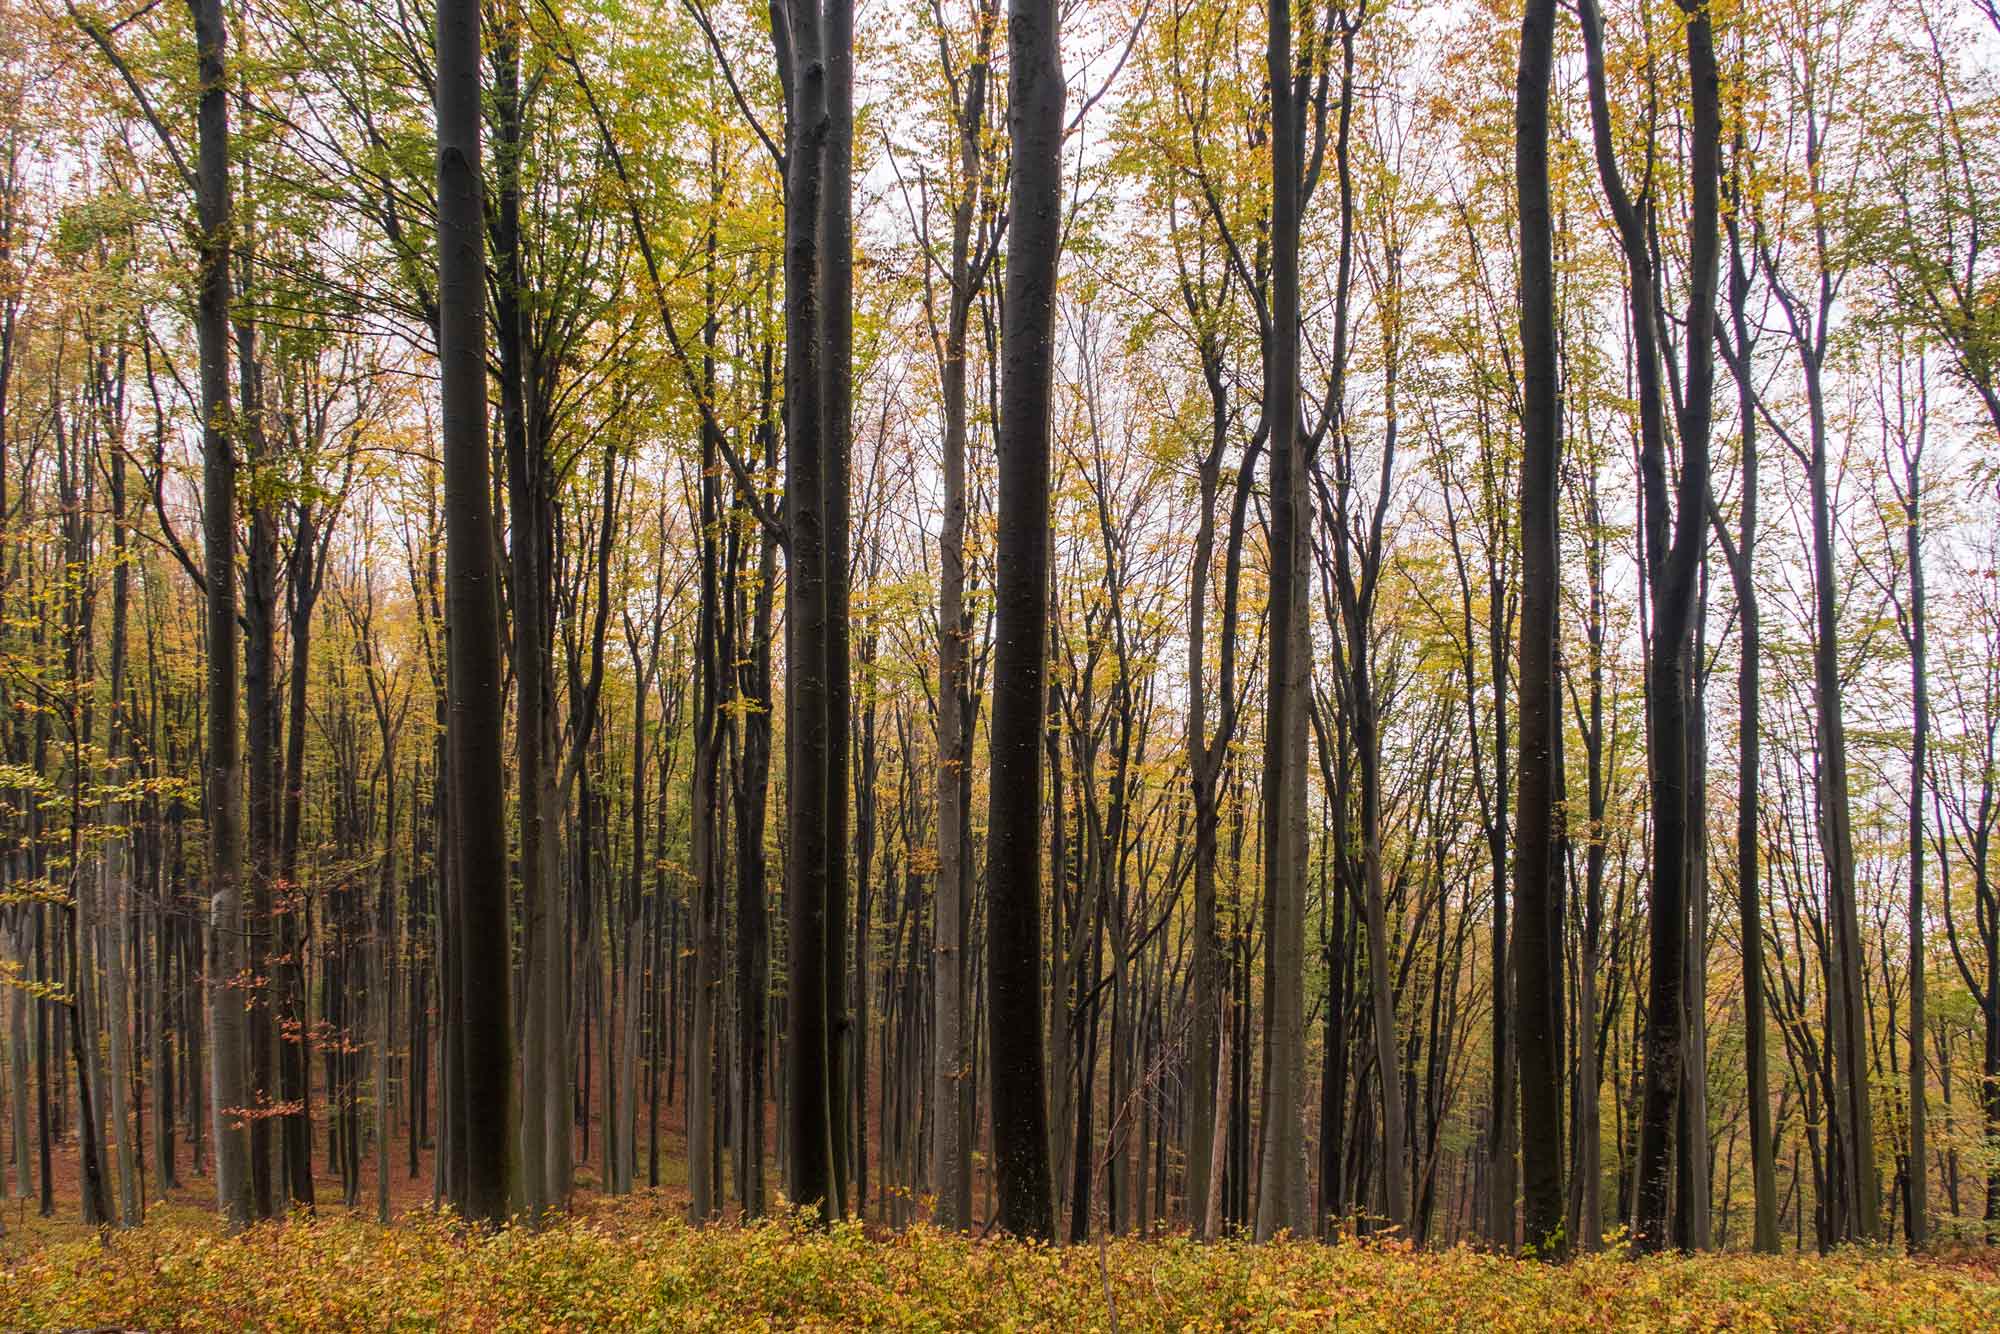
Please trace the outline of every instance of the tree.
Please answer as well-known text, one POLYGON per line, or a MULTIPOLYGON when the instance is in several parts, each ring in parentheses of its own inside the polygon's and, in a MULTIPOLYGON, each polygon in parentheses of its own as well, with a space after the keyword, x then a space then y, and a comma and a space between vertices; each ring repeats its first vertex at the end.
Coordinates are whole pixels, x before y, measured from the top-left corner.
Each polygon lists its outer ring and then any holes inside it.
MULTIPOLYGON (((1308 1227, 1303 1128, 1304 1010, 1306 707, 1310 667, 1306 558, 1310 545, 1310 496, 1298 416, 1299 264, 1302 160, 1297 70, 1293 58, 1291 0, 1271 0, 1267 7, 1267 76, 1271 100, 1271 300, 1264 384, 1270 448, 1270 582, 1267 653, 1269 668, 1263 769, 1266 1077, 1262 1102, 1263 1141, 1255 1234, 1262 1241, 1284 1230, 1303 1235, 1308 1227)), ((1391 1215, 1402 1219, 1400 1171, 1390 1166, 1391 1215)))
POLYGON ((931 1178, 937 1201, 934 1221, 945 1229, 971 1225, 970 1126, 962 1112, 969 1061, 966 1015, 971 876, 968 869, 971 743, 967 662, 971 620, 965 608, 968 416, 967 368, 969 324, 997 243, 982 202, 991 168, 985 123, 993 36, 998 29, 997 0, 980 0, 973 16, 972 46, 960 71, 949 68, 950 44, 941 38, 939 45, 950 78, 963 84, 963 100, 953 106, 957 143, 957 198, 953 201, 946 306, 938 338, 943 421, 943 520, 939 540, 937 880, 933 977, 935 1028, 930 1105, 939 1110, 932 1142, 931 1178))
POLYGON ((1739 135, 1729 180, 1732 206, 1726 218, 1730 245, 1729 328, 1717 341, 1736 382, 1740 455, 1739 535, 1732 541, 1719 511, 1712 515, 1729 570, 1737 603, 1739 654, 1738 676, 1737 896, 1744 1014, 1746 1075, 1754 1215, 1752 1244, 1761 1253, 1775 1253, 1779 1247, 1775 1147, 1771 1123, 1760 854, 1761 672, 1761 611, 1754 574, 1758 534, 1758 434, 1749 301, 1754 259, 1745 243, 1741 212, 1743 153, 1739 135))
POLYGON ((988 858, 988 1017, 992 1072, 995 1163, 1001 1228, 1018 1236, 1049 1240, 1054 1226, 1042 1036, 1041 875, 1042 726, 1047 668, 1047 596, 1050 561, 1050 441, 1057 277, 1062 238, 1061 157, 1065 92, 1055 0, 1009 0, 1010 243, 1006 259, 998 453, 999 479, 995 651, 990 732, 991 767, 988 858))
POLYGON ((1897 508, 1901 510, 1907 593, 1894 598, 1898 623, 1910 660, 1911 727, 1907 837, 1908 869, 1908 974, 1909 1010, 1908 1057, 1908 1144, 1904 1160, 1906 1236, 1911 1251, 1924 1250, 1929 1236, 1928 1046, 1926 924, 1925 806, 1930 720, 1927 613, 1924 562, 1923 454, 1928 433, 1927 398, 1919 362, 1917 387, 1910 392, 1900 360, 1894 369, 1896 392, 1893 404, 1884 395, 1885 452, 1892 442, 1896 457, 1887 459, 1897 508))
POLYGON ((442 0, 437 13, 438 361, 442 385, 449 657, 448 787, 450 806, 452 929, 458 1025, 459 1101, 451 1105, 454 1147, 463 1155, 463 1171, 452 1178, 453 1202, 466 1218, 495 1225, 508 1217, 513 1097, 507 859, 505 845, 487 834, 492 813, 504 808, 503 709, 495 559, 487 459, 486 287, 480 108, 481 12, 473 0, 442 0))
POLYGON ((1520 749, 1515 874, 1518 974, 1521 1137, 1528 1251, 1540 1257, 1559 1258, 1563 1252, 1561 1029, 1557 1003, 1563 953, 1551 901, 1556 889, 1557 793, 1560 720, 1555 667, 1559 586, 1557 488, 1561 430, 1561 392, 1557 356, 1553 247, 1549 192, 1549 100, 1556 7, 1553 0, 1531 0, 1523 17, 1515 115, 1521 246, 1521 335, 1524 387, 1521 511, 1523 595, 1520 636, 1520 749))
POLYGON ((847 668, 831 656, 837 640, 833 622, 844 581, 845 534, 835 531, 844 519, 846 420, 834 421, 846 399, 830 391, 829 357, 835 369, 846 365, 846 349, 833 350, 846 317, 823 308, 845 295, 826 279, 847 262, 827 262, 842 232, 829 239, 825 230, 848 186, 842 182, 828 202, 829 178, 841 156, 834 127, 837 84, 851 61, 851 24, 828 16, 818 0, 789 0, 773 33, 787 105, 785 224, 786 527, 789 538, 787 589, 788 848, 786 868, 788 1016, 788 1192, 795 1204, 818 1208, 829 1221, 842 1208, 834 1112, 838 1036, 832 1029, 835 996, 844 994, 844 979, 834 976, 841 924, 832 918, 846 854, 831 807, 847 798, 836 772, 835 732, 845 732, 846 717, 833 715, 847 668))
POLYGON ((1643 556, 1653 617, 1646 686, 1652 809, 1650 952, 1640 1143, 1636 1185, 1635 1242, 1644 1251, 1665 1247, 1676 1108, 1681 1082, 1684 1023, 1682 992, 1687 940, 1687 896, 1694 877, 1689 811, 1693 651, 1697 587, 1708 523, 1709 445, 1718 246, 1720 125, 1719 85, 1709 11, 1698 3, 1683 4, 1691 117, 1689 132, 1690 245, 1684 350, 1686 386, 1673 395, 1680 449, 1673 497, 1669 496, 1667 401, 1660 343, 1665 295, 1650 236, 1657 205, 1650 176, 1638 197, 1631 195, 1618 160, 1605 73, 1603 22, 1595 0, 1584 0, 1582 11, 1595 159, 1619 238, 1627 275, 1628 309, 1639 394, 1643 556))
POLYGON ((202 90, 198 112, 197 221, 200 239, 199 322, 204 496, 209 728, 207 804, 213 889, 209 1001, 213 1046, 210 1056, 219 1202, 230 1227, 238 1230, 251 1222, 252 1186, 247 1116, 249 1104, 247 998, 238 995, 245 929, 241 879, 240 778, 237 720, 238 648, 235 551, 236 465, 230 422, 228 375, 230 199, 225 59, 226 29, 220 0, 200 0, 194 11, 202 90))

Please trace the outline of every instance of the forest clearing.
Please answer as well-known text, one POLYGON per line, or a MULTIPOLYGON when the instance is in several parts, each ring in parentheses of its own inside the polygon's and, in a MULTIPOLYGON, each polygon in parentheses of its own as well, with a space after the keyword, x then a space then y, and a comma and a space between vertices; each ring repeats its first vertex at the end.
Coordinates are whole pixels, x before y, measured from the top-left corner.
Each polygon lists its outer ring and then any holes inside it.
POLYGON ((2000 1328, 2000 0, 0 0, 0 1328, 2000 1328))

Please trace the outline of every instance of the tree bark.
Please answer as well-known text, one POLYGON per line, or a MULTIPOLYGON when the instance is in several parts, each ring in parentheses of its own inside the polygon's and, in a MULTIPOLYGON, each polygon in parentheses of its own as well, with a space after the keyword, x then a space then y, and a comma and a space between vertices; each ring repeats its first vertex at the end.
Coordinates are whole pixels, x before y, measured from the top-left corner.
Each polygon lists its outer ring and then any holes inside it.
POLYGON ((838 1204, 833 1160, 828 976, 831 717, 828 513, 829 465, 824 404, 820 222, 829 122, 827 55, 819 0, 785 0, 782 27, 788 46, 781 53, 789 116, 785 229, 786 526, 790 541, 786 615, 788 788, 786 883, 788 1012, 786 1087, 788 1193, 793 1203, 831 1217, 838 1204))
POLYGON ((1635 1216, 1635 1244, 1644 1252, 1665 1247, 1684 1031, 1682 995, 1686 948, 1686 909, 1693 873, 1688 825, 1690 677, 1697 583, 1708 516, 1709 447, 1716 284, 1720 132, 1719 84, 1708 10, 1691 0, 1684 7, 1691 109, 1690 158, 1691 212, 1684 393, 1676 394, 1680 454, 1676 493, 1670 501, 1666 408, 1659 337, 1661 300, 1649 229, 1654 200, 1628 193, 1614 147, 1604 63, 1602 19, 1595 0, 1581 4, 1595 157, 1623 250, 1639 394, 1643 555, 1653 621, 1646 686, 1652 823, 1650 948, 1635 1216))
POLYGON ((1048 1240, 1054 1225, 1042 1031, 1041 883, 1042 737, 1047 665, 1051 442, 1055 312, 1061 241, 1061 154, 1065 89, 1061 64, 1058 8, 1053 0, 1010 0, 1010 245, 1006 265, 1001 351, 1002 373, 997 449, 999 476, 988 864, 988 1034, 993 1092, 991 1103, 1000 1228, 1016 1236, 1048 1240))
MULTIPOLYGON (((1759 838, 1761 743, 1761 612, 1754 576, 1758 508, 1757 401, 1750 360, 1751 341, 1748 302, 1752 282, 1745 260, 1737 209, 1728 215, 1731 260, 1729 310, 1733 346, 1731 367, 1736 384, 1741 456, 1740 535, 1732 542, 1716 521, 1731 573, 1739 627, 1738 710, 1737 886, 1745 1035, 1745 1056, 1753 1199, 1753 1249, 1762 1254, 1775 1254, 1779 1245, 1775 1150, 1771 1121, 1759 838)), ((1732 194, 1741 201, 1740 178, 1732 194)))
POLYGON ((1556 797, 1556 760, 1560 726, 1555 665, 1560 574, 1558 497, 1561 415, 1549 174, 1549 101, 1556 7, 1554 0, 1529 0, 1523 19, 1516 92, 1516 167, 1521 241, 1520 322, 1524 379, 1521 503, 1522 601, 1519 659, 1520 709, 1515 899, 1517 935, 1521 1139, 1527 1252, 1539 1258, 1559 1260, 1566 1249, 1562 1179, 1562 1036, 1555 1012, 1563 965, 1551 901, 1560 868, 1554 856, 1560 821, 1556 797))
POLYGON ((211 928, 207 993, 218 1203, 231 1231, 247 1228, 253 1215, 249 1134, 243 1119, 248 1104, 248 1015, 237 977, 244 963, 241 796, 237 718, 238 646, 235 552, 236 468, 229 407, 230 195, 225 67, 226 27, 221 0, 193 0, 201 94, 198 109, 197 223, 201 237, 197 327, 203 425, 203 483, 206 605, 208 776, 206 809, 210 840, 211 928))
POLYGON ((449 655, 449 786, 455 918, 456 1047, 462 1097, 451 1109, 455 1136, 462 1145, 464 1176, 453 1181, 453 1202, 470 1221, 496 1225, 508 1217, 513 1105, 507 852, 502 840, 489 837, 492 814, 504 808, 503 710, 494 541, 487 460, 486 275, 481 172, 480 6, 472 0, 442 0, 437 9, 437 111, 439 362, 442 385, 449 655))
POLYGON ((944 422, 943 453, 944 512, 940 536, 937 833, 939 867, 934 911, 933 1018, 934 1031, 930 1102, 934 1117, 930 1179, 936 1201, 933 1222, 943 1229, 963 1229, 970 1225, 970 1128, 961 1120, 959 1087, 969 1072, 965 1015, 970 878, 966 864, 969 842, 965 827, 970 793, 969 687, 966 668, 972 623, 964 605, 967 508, 967 331, 982 279, 975 271, 974 239, 986 169, 984 122, 990 45, 997 20, 995 0, 978 0, 973 56, 962 75, 965 92, 957 113, 960 193, 953 210, 949 292, 939 371, 944 422))
POLYGON ((847 930, 851 893, 848 853, 850 822, 848 797, 851 762, 850 491, 849 470, 852 430, 853 235, 852 224, 854 0, 823 0, 827 114, 819 204, 820 340, 822 483, 825 514, 826 714, 826 917, 827 1094, 832 1217, 846 1217, 849 1203, 855 1051, 849 1001, 847 930))
POLYGON ((1909 589, 1901 620, 1910 658, 1912 725, 1908 818, 1909 870, 1907 929, 1909 1005, 1908 1060, 1909 1137, 1906 1173, 1907 1242, 1912 1253, 1923 1250, 1929 1242, 1929 1188, 1927 1106, 1927 1042, 1925 912, 1925 793, 1930 719, 1926 595, 1923 565, 1921 500, 1924 428, 1920 422, 1913 434, 1899 421, 1898 439, 1905 473, 1898 490, 1904 521, 1904 540, 1909 589))

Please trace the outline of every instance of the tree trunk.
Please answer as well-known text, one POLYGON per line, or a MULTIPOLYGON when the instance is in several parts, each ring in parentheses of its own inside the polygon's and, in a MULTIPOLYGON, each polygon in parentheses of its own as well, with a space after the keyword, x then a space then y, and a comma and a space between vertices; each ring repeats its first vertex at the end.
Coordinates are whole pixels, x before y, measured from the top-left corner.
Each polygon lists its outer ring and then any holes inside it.
MULTIPOLYGON (((1904 542, 1910 589, 1899 616, 1910 657, 1912 722, 1908 814, 1909 875, 1907 920, 1909 1005, 1908 1058, 1909 1137, 1906 1171, 1907 1242, 1912 1253, 1923 1250, 1929 1242, 1929 1181, 1927 1109, 1927 1045, 1925 911, 1925 796, 1930 718, 1926 600, 1921 524, 1922 458, 1926 429, 1922 420, 1912 429, 1900 412, 1895 431, 1905 475, 1897 488, 1904 519, 1904 542)), ((1928 405, 1920 396, 1916 411, 1923 412, 1928 405)), ((1902 385, 1898 384, 1898 407, 1903 405, 1902 385)))
POLYGON ((230 196, 225 69, 226 24, 220 0, 196 0, 194 13, 199 67, 197 214, 201 233, 198 332, 203 429, 208 745, 207 817, 210 843, 211 941, 206 981, 218 1202, 230 1230, 246 1228, 253 1217, 249 1134, 243 1119, 248 1101, 248 1029, 245 999, 239 992, 238 975, 244 964, 239 752, 237 723, 238 649, 235 553, 236 463, 229 419, 229 252, 230 196))
POLYGON ((485 238, 481 180, 480 7, 471 0, 442 0, 437 12, 438 278, 449 632, 449 783, 458 1000, 455 1042, 463 1099, 450 1110, 462 1149, 463 1177, 453 1181, 454 1203, 469 1221, 497 1225, 507 1218, 513 1111, 507 849, 489 833, 493 813, 504 809, 503 710, 495 560, 487 462, 485 238))
POLYGON ((965 828, 970 793, 969 690, 966 665, 972 625, 964 605, 967 507, 967 330, 980 282, 974 271, 973 241, 985 172, 984 117, 995 0, 981 0, 976 20, 974 55, 963 75, 965 93, 957 117, 961 193, 954 206, 949 297, 940 367, 942 407, 944 509, 940 536, 937 832, 938 872, 934 917, 932 1105, 935 1113, 930 1178, 937 1203, 932 1221, 943 1229, 962 1229, 970 1225, 970 1131, 958 1115, 960 1082, 968 1070, 965 1012, 970 878, 966 864, 969 841, 965 828))
POLYGON ((988 862, 988 1037, 992 1083, 991 1111, 1000 1227, 1015 1236, 1048 1240, 1054 1223, 1043 1052, 1041 925, 1042 712, 1046 693, 1050 548, 1050 444, 1058 267, 1061 245, 1061 149, 1065 92, 1060 53, 1059 18, 1055 0, 1010 0, 1010 248, 1007 256, 1003 313, 1001 407, 996 444, 999 475, 988 862))
MULTIPOLYGON (((1748 304, 1751 282, 1745 262, 1737 210, 1732 209, 1728 219, 1731 259, 1729 303, 1741 452, 1740 534, 1733 543, 1717 524, 1730 568, 1739 624, 1738 711, 1737 886, 1744 1012, 1746 1076, 1753 1198, 1753 1249, 1762 1254, 1776 1254, 1779 1244, 1775 1149, 1771 1121, 1759 844, 1761 740, 1761 618, 1754 576, 1758 508, 1757 405, 1750 360, 1751 343, 1748 304)), ((1739 179, 1733 196, 1742 199, 1739 179)))
POLYGON ((1556 677, 1557 609, 1560 582, 1558 496, 1561 414, 1548 153, 1548 113, 1556 6, 1553 0, 1530 0, 1524 14, 1516 91, 1516 166, 1521 238, 1521 333, 1524 385, 1521 501, 1522 601, 1519 660, 1520 711, 1515 888, 1517 939, 1521 1138, 1527 1251, 1538 1258, 1560 1259, 1566 1247, 1562 1179, 1562 1035, 1556 1013, 1563 965, 1551 902, 1560 868, 1555 857, 1560 825, 1556 787, 1556 759, 1561 724, 1556 677))
POLYGON ((1304 773, 1305 699, 1310 673, 1304 566, 1310 540, 1304 456, 1298 423, 1299 279, 1301 164, 1289 0, 1273 0, 1268 7, 1267 75, 1272 107, 1272 301, 1265 362, 1265 406, 1270 452, 1270 548, 1269 679, 1263 778, 1266 1077, 1261 1110, 1263 1140, 1255 1234, 1261 1242, 1284 1230, 1305 1236, 1308 1224, 1304 1154, 1304 1046, 1303 955, 1305 882, 1304 773))
MULTIPOLYGON (((119 796, 107 804, 106 821, 110 828, 104 855, 105 970, 109 1036, 108 1120, 118 1186, 120 1221, 124 1227, 137 1226, 143 1217, 137 1174, 139 1159, 130 1119, 131 1023, 126 949, 132 921, 131 851, 131 806, 119 796)), ((126 667, 129 582, 124 451, 114 441, 110 463, 114 552, 110 684, 111 709, 106 741, 107 779, 114 789, 131 780, 121 762, 127 751, 126 667)))
POLYGON ((849 1203, 855 1052, 849 1002, 847 931, 851 892, 848 862, 851 683, 849 459, 852 433, 852 303, 853 36, 854 0, 824 0, 823 28, 827 115, 819 201, 820 339, 822 486, 824 508, 826 737, 826 905, 824 925, 828 1119, 831 1217, 846 1217, 849 1203))
POLYGON ((830 1217, 837 1205, 833 1161, 828 978, 830 710, 827 499, 829 465, 823 397, 819 227, 829 121, 826 56, 819 0, 788 0, 783 9, 789 125, 785 227, 786 525, 790 541, 786 627, 788 828, 786 868, 788 997, 786 1083, 788 1191, 793 1203, 830 1217))
POLYGON ((1688 71, 1692 113, 1690 250, 1685 392, 1675 394, 1681 448, 1675 497, 1669 500, 1666 397, 1658 342, 1660 295, 1650 236, 1650 196, 1631 197, 1616 160, 1604 67, 1602 20, 1595 0, 1584 0, 1582 11, 1595 156, 1624 252, 1641 422, 1640 471, 1644 560, 1653 620, 1646 684, 1652 824, 1650 962, 1643 1058, 1643 1096, 1636 1186, 1635 1243, 1646 1252, 1666 1246, 1677 1100, 1681 1082, 1686 909, 1693 873, 1688 823, 1690 674, 1698 576, 1707 524, 1717 245, 1720 132, 1719 84, 1707 9, 1686 7, 1688 71))

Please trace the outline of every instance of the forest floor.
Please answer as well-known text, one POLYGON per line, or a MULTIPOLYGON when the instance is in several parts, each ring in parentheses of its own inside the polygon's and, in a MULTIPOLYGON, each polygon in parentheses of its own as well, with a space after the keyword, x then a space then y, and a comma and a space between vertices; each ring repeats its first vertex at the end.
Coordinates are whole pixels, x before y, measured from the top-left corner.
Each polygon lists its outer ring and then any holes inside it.
POLYGON ((890 1235, 852 1225, 825 1232, 786 1218, 751 1227, 687 1228, 680 1192, 646 1190, 614 1201, 590 1196, 578 1214, 546 1230, 474 1235, 418 1208, 387 1229, 333 1204, 313 1219, 267 1224, 231 1240, 193 1194, 153 1206, 144 1227, 95 1239, 70 1218, 48 1223, 10 1205, 0 1256, 0 1330, 660 1329, 1161 1330, 1286 1329, 1451 1330, 1701 1330, 2000 1329, 2000 1254, 1982 1251, 1919 1261, 1887 1254, 1757 1258, 1738 1253, 1637 1262, 1603 1255, 1552 1267, 1459 1249, 1423 1253, 1392 1245, 1196 1244, 1181 1238, 1053 1248, 943 1235, 926 1227, 890 1235))
POLYGON ((545 1230, 473 1235, 429 1213, 430 1181, 392 1162, 392 1227, 374 1223, 374 1163, 366 1164, 360 1206, 344 1207, 338 1181, 321 1178, 318 1216, 259 1226, 235 1240, 221 1234, 210 1179, 183 1171, 184 1185, 150 1201, 144 1226, 100 1238, 78 1217, 74 1152, 57 1156, 57 1216, 42 1220, 30 1200, 6 1200, 0 1246, 0 1330, 500 1330, 605 1329, 1218 1330, 1243 1328, 1393 1330, 2000 1330, 2000 1251, 1961 1251, 1931 1259, 1867 1253, 1759 1258, 1740 1253, 1634 1261, 1604 1254, 1553 1267, 1458 1248, 1427 1253, 1385 1244, 1196 1244, 1179 1237, 1054 1248, 853 1224, 825 1232, 791 1219, 699 1230, 687 1227, 678 1138, 662 1136, 663 1186, 616 1198, 580 1190, 572 1216, 545 1230))

